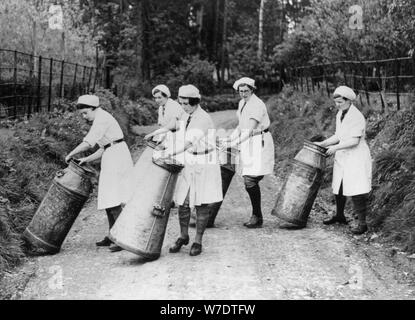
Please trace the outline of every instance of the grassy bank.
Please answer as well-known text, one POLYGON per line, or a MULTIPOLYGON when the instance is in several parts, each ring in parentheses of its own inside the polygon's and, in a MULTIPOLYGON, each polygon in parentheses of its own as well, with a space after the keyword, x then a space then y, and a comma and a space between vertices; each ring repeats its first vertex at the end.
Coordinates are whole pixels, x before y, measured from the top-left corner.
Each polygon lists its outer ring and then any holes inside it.
MULTIPOLYGON (((415 111, 408 109, 404 111, 395 112, 388 115, 382 115, 368 108, 357 105, 361 109, 367 120, 367 139, 370 147, 373 160, 373 189, 370 196, 371 208, 368 220, 370 228, 381 235, 382 239, 400 247, 404 251, 415 252, 415 111)), ((270 116, 272 120, 271 129, 275 142, 276 174, 284 177, 290 161, 301 148, 304 140, 317 136, 329 137, 334 133, 336 111, 332 100, 318 93, 309 95, 294 91, 290 88, 285 88, 281 94, 268 100, 270 116)), ((332 201, 330 185, 333 159, 331 158, 326 169, 325 180, 319 194, 328 201, 332 201)))
MULTIPOLYGON (((47 191, 56 171, 66 167, 64 160, 66 154, 82 141, 83 136, 87 133, 90 127, 75 110, 74 101, 55 101, 52 113, 34 115, 29 121, 11 122, 3 122, 0 127, 0 253, 0 278, 4 271, 18 265, 24 257, 20 235, 30 222, 36 210, 47 191)), ((135 142, 136 138, 130 131, 131 126, 135 124, 150 124, 154 122, 157 116, 152 100, 141 99, 135 102, 122 100, 114 96, 111 92, 104 90, 98 90, 96 94, 100 97, 101 104, 103 108, 113 114, 120 124, 130 146, 135 142)))

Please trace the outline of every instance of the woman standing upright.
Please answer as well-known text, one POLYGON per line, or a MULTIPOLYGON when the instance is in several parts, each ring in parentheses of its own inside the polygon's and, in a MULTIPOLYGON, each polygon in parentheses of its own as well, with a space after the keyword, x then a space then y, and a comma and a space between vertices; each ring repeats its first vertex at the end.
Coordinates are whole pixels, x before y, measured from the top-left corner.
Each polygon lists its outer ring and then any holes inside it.
MULTIPOLYGON (((169 88, 162 84, 153 88, 152 93, 153 97, 155 101, 159 106, 158 113, 158 124, 162 127, 166 126, 174 119, 180 118, 184 111, 179 103, 170 98, 171 94, 169 88)), ((169 133, 159 135, 154 137, 153 141, 160 143, 164 143, 165 148, 172 149, 174 141, 173 134, 172 132, 167 132, 169 133)))
MULTIPOLYGON (((77 109, 88 122, 92 122, 92 125, 88 133, 80 144, 66 156, 65 160, 68 162, 71 158, 77 154, 89 150, 98 144, 99 148, 95 153, 87 157, 79 159, 80 164, 90 162, 101 158, 101 168, 98 187, 98 210, 105 209, 107 216, 110 230, 118 216, 122 212, 121 204, 128 201, 130 194, 130 175, 133 167, 133 163, 130 152, 124 138, 123 132, 115 118, 111 114, 99 107, 99 98, 94 95, 84 95, 79 97, 77 104, 77 109)), ((110 246, 112 242, 107 236, 103 240, 96 243, 97 246, 110 246)), ((113 245, 109 249, 114 252, 122 250, 119 246, 113 245)))
POLYGON ((243 77, 234 83, 233 88, 238 91, 241 97, 237 112, 237 116, 239 123, 237 127, 228 138, 223 141, 223 147, 230 147, 239 146, 239 152, 238 171, 244 179, 245 188, 249 195, 252 206, 252 214, 249 221, 243 224, 248 228, 257 228, 261 227, 263 223, 263 219, 261 207, 261 193, 259 183, 265 175, 272 174, 274 167, 274 144, 272 136, 269 131, 270 121, 265 103, 254 94, 255 86, 255 81, 247 77, 243 77))
POLYGON ((327 154, 331 155, 335 155, 334 159, 332 189, 336 200, 336 215, 328 220, 322 222, 327 225, 336 223, 347 224, 347 221, 344 215, 344 211, 346 200, 346 196, 351 196, 354 208, 359 220, 358 226, 351 231, 355 234, 362 234, 368 230, 366 222, 368 195, 371 190, 372 162, 369 148, 365 139, 366 122, 362 113, 353 105, 356 95, 352 89, 346 86, 339 86, 334 92, 333 98, 336 106, 339 110, 336 117, 336 130, 334 135, 324 141, 317 144, 324 147, 328 147, 327 154))
POLYGON ((172 151, 166 151, 165 157, 174 157, 184 152, 184 168, 179 175, 176 188, 175 201, 179 206, 178 210, 180 229, 180 236, 169 250, 172 254, 180 251, 181 247, 189 243, 189 236, 188 232, 190 220, 191 208, 196 207, 196 236, 189 253, 192 256, 199 255, 202 251, 202 238, 208 222, 213 202, 214 203, 222 200, 222 184, 219 164, 217 160, 216 147, 216 132, 214 124, 209 114, 200 107, 201 96, 198 89, 192 85, 187 85, 179 87, 179 101, 185 112, 179 120, 171 123, 167 126, 157 130, 145 137, 146 141, 150 139, 154 136, 182 127, 180 131, 184 136, 184 145, 172 151))

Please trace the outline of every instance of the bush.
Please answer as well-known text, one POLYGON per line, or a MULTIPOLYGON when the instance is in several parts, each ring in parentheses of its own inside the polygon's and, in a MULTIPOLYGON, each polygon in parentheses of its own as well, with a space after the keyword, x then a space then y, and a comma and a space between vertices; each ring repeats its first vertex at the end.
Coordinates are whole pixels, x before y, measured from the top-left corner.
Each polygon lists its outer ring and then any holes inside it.
POLYGON ((148 125, 153 124, 157 122, 158 114, 158 105, 152 100, 145 98, 140 98, 135 102, 129 101, 125 104, 125 108, 130 118, 130 125, 148 125))
POLYGON ((201 105, 203 109, 209 112, 222 111, 222 110, 235 109, 235 111, 238 107, 238 103, 240 99, 239 96, 237 96, 233 94, 222 94, 224 95, 206 96, 202 96, 202 98, 201 105))
MULTIPOLYGON (((415 119, 415 111, 400 111, 387 117, 369 110, 363 110, 367 120, 367 140, 369 144, 373 161, 372 191, 370 197, 370 211, 367 219, 370 227, 382 234, 383 239, 402 246, 403 251, 415 252, 415 119)), ((276 174, 285 177, 290 161, 301 148, 304 139, 309 139, 315 135, 331 136, 335 129, 334 117, 336 112, 330 99, 321 94, 306 95, 286 87, 279 95, 271 98, 267 103, 272 123, 270 127, 275 143, 276 174)), ((320 194, 323 198, 332 199, 330 189, 325 189, 331 185, 332 161, 329 159, 323 184, 320 190, 320 194)))
POLYGON ((177 93, 180 86, 187 84, 192 84, 198 88, 202 96, 214 94, 215 90, 215 84, 213 79, 214 65, 206 60, 202 60, 197 56, 189 56, 191 57, 184 58, 181 64, 165 76, 158 79, 159 83, 164 83, 167 85, 174 96, 173 92, 177 93))
MULTIPOLYGON (((56 171, 66 167, 64 156, 82 141, 83 137, 88 131, 90 126, 78 113, 74 113, 76 103, 63 100, 57 100, 53 107, 53 112, 48 113, 34 114, 29 121, 15 122, 7 121, 10 134, 0 136, 0 277, 5 268, 11 267, 17 264, 23 256, 20 239, 20 234, 30 222, 36 210, 48 189, 56 171)), ((97 91, 103 108, 114 115, 126 135, 127 140, 133 141, 133 136, 130 132, 130 116, 128 112, 131 101, 117 99, 110 91, 101 89, 97 91)), ((142 104, 141 109, 143 116, 141 121, 145 124, 154 118, 148 104, 142 104)))

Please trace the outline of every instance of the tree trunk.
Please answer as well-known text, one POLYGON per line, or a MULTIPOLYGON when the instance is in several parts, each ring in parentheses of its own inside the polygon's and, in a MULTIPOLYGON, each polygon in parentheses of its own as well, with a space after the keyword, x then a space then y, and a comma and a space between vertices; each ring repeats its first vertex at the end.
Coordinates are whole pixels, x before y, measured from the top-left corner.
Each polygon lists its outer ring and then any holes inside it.
POLYGON ((141 0, 141 6, 142 28, 142 59, 141 63, 142 73, 142 77, 143 81, 148 80, 150 77, 150 65, 148 60, 149 40, 149 21, 148 17, 149 5, 148 0, 141 0))
POLYGON ((267 0, 261 0, 259 12, 259 28, 258 43, 258 47, 257 56, 260 60, 261 59, 263 52, 263 16, 264 8, 266 1, 267 0))
POLYGON ((223 28, 222 37, 221 56, 221 74, 220 89, 222 93, 222 91, 224 83, 225 61, 226 37, 227 39, 226 31, 227 33, 227 0, 224 0, 223 19, 223 28))

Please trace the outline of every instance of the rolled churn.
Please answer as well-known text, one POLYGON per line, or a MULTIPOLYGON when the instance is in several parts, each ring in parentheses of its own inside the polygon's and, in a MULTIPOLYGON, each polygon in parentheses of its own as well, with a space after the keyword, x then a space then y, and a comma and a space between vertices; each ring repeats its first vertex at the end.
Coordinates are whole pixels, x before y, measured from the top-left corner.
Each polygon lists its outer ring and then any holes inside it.
POLYGON ((92 189, 91 177, 95 174, 93 172, 71 160, 67 168, 57 172, 47 193, 28 226, 23 233, 23 238, 32 245, 42 249, 47 253, 55 253, 59 252, 60 248, 75 220, 89 196, 92 189))
POLYGON ((305 227, 312 207, 323 179, 323 173, 326 163, 326 148, 317 145, 309 141, 305 141, 303 147, 291 162, 290 171, 280 191, 277 195, 275 205, 271 213, 272 214, 293 225, 300 228, 305 227))
MULTIPOLYGON (((221 171, 222 185, 222 189, 223 197, 224 199, 235 172, 235 157, 237 149, 233 148, 229 148, 224 152, 219 153, 219 159, 221 171)), ((211 208, 210 217, 208 222, 208 226, 211 227, 213 226, 217 215, 219 211, 223 201, 212 203, 211 208)))
POLYGON ((160 256, 168 221, 173 196, 177 180, 178 174, 184 166, 172 160, 153 160, 153 152, 156 147, 153 142, 149 142, 146 148, 137 162, 135 166, 134 176, 136 179, 135 189, 132 197, 126 205, 110 231, 110 239, 124 249, 141 256, 149 260, 155 260, 160 256))

